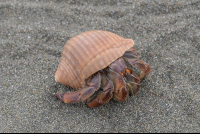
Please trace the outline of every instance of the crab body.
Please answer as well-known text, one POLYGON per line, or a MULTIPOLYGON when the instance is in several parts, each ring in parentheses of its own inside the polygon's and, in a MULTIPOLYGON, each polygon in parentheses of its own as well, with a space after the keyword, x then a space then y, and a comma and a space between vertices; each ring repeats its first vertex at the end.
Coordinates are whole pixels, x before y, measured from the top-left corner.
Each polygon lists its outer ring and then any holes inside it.
POLYGON ((55 76, 55 81, 79 90, 75 92, 62 94, 56 94, 57 98, 66 103, 73 103, 77 102, 81 100, 86 102, 88 106, 93 108, 98 107, 106 103, 112 98, 119 101, 125 101, 128 95, 132 96, 138 92, 140 85, 140 81, 148 75, 150 71, 150 65, 138 59, 140 56, 134 48, 133 50, 134 43, 132 39, 126 39, 115 34, 107 31, 98 31, 89 31, 76 36, 70 39, 65 45, 61 56, 61 60, 58 66, 55 76), (127 63, 138 69, 142 72, 138 75, 130 68, 127 67, 127 63))

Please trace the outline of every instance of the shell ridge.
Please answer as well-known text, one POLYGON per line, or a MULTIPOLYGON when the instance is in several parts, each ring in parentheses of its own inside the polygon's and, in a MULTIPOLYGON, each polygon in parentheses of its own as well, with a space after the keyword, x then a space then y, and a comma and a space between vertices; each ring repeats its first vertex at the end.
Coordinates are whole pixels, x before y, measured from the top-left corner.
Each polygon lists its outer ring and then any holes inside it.
MULTIPOLYGON (((88 33, 88 35, 90 35, 94 41, 94 45, 92 46, 95 46, 96 49, 99 50, 97 45, 95 45, 97 44, 100 45, 98 44, 102 44, 103 47, 104 45, 104 48, 99 52, 97 53, 101 53, 103 51, 107 50, 109 48, 106 41, 105 41, 101 39, 102 35, 103 34, 105 33, 100 31, 96 31, 92 33, 88 33)), ((96 64, 94 64, 94 68, 89 72, 94 72, 95 68, 98 68, 98 65, 96 64)), ((92 58, 89 62, 94 58, 93 56, 92 58)), ((83 67, 85 67, 90 63, 86 64, 87 65, 83 67)), ((90 40, 89 36, 88 39, 90 40)), ((97 56, 96 54, 95 57, 97 56)), ((84 77, 85 79, 85 74, 84 77)), ((83 69, 84 71, 84 68, 83 69)), ((86 74, 87 76, 87 73, 86 74)))
MULTIPOLYGON (((82 71, 87 67, 89 63, 93 62, 93 60, 95 60, 97 56, 104 52, 105 51, 107 51, 114 48, 120 48, 125 46, 118 46, 120 47, 115 47, 109 48, 103 51, 102 51, 96 55, 93 59, 91 59, 81 71, 83 73, 82 71)), ((116 60, 116 59, 115 58, 115 60, 116 60)), ((112 62, 113 62, 113 61, 112 60, 112 62)))
MULTIPOLYGON (((83 67, 81 65, 81 64, 77 58, 73 53, 71 53, 76 59, 81 67, 82 70, 83 67)), ((74 46, 75 43, 74 43, 69 46, 73 47, 77 54, 78 53, 79 55, 79 50, 78 52, 74 46)), ((73 39, 72 37, 71 41, 73 41, 79 44, 74 37, 73 39)), ((80 57, 82 57, 81 54, 80 57)), ((69 49, 68 51, 70 51, 69 49)), ((77 36, 78 36, 78 35, 77 34, 77 36)))
MULTIPOLYGON (((91 45, 92 43, 90 40, 89 42, 87 36, 85 36, 81 34, 81 35, 77 37, 81 40, 81 43, 82 44, 85 46, 86 44, 87 47, 91 45)), ((84 49, 86 48, 82 46, 83 49, 86 53, 88 58, 90 55, 91 52, 92 54, 92 50, 89 51, 88 49, 84 49)), ((79 42, 78 40, 76 41, 80 43, 80 41, 79 42)))
MULTIPOLYGON (((81 44, 84 44, 85 43, 86 44, 85 41, 84 41, 85 39, 84 40, 85 36, 82 35, 77 36, 76 38, 73 38, 73 41, 76 42, 77 44, 81 45, 81 44), (84 42, 84 43, 81 43, 84 42)), ((86 55, 89 56, 89 53, 88 50, 84 47, 81 48, 82 50, 81 52, 83 52, 84 53, 84 55, 86 55)), ((74 45, 72 47, 76 50, 77 50, 74 46, 74 45)), ((84 68, 81 66, 81 69, 84 68)), ((77 51, 78 53, 79 51, 77 51)), ((80 64, 80 65, 82 65, 80 64)), ((82 57, 82 56, 81 56, 82 57)), ((84 65, 85 66, 85 65, 84 65)))
MULTIPOLYGON (((79 64, 81 66, 80 62, 79 61, 76 56, 72 53, 71 52, 68 48, 64 46, 68 51, 69 53, 73 55, 73 56, 79 64)), ((73 46, 74 45, 69 45, 71 46, 75 49, 73 46)), ((82 70, 82 67, 81 68, 82 70)))
MULTIPOLYGON (((113 34, 115 38, 116 35, 110 32, 104 32, 105 35, 111 38, 108 38, 113 41, 111 42, 118 42, 114 37, 113 39, 113 34)), ((114 57, 117 57, 117 54, 115 53, 113 53, 114 57)), ((119 39, 119 41, 120 41, 120 40, 119 39)), ((121 45, 120 44, 120 46, 121 46, 121 45)))
POLYGON ((67 77, 65 80, 65 76, 67 75, 62 75, 66 73, 69 75, 68 70, 64 68, 66 68, 66 65, 69 69, 70 67, 66 64, 68 63, 63 62, 62 56, 61 58, 61 63, 63 64, 59 64, 59 68, 60 69, 56 70, 60 72, 60 77, 59 78, 62 82, 67 83, 68 83, 69 80, 72 80, 67 77), (63 73, 64 70, 65 73, 63 73), (62 79, 61 80, 61 78, 62 78, 62 79))
MULTIPOLYGON (((71 80, 78 79, 79 84, 80 83, 78 78, 76 74, 76 72, 74 72, 74 70, 69 63, 65 61, 65 59, 61 57, 61 60, 63 60, 65 65, 66 65, 71 69, 69 70, 73 70, 71 72, 74 74, 75 78, 71 79, 70 77, 71 80)), ((67 67, 63 66, 64 69, 67 67)), ((62 73, 61 73, 62 75, 64 74, 62 73)), ((66 70, 66 72, 67 72, 67 71, 66 70)), ((65 79, 65 81, 66 81, 66 80, 65 79)))
MULTIPOLYGON (((64 74, 61 72, 62 71, 58 69, 59 70, 56 70, 60 72, 60 74, 64 74)), ((74 81, 70 84, 72 84, 73 87, 74 85, 74 81)), ((66 82, 66 78, 64 81, 66 82)))
MULTIPOLYGON (((95 38, 93 32, 92 34, 89 32, 87 32, 87 36, 85 35, 86 33, 80 35, 82 36, 86 39, 87 39, 88 42, 91 43, 94 48, 94 49, 98 49, 98 47, 94 44, 97 44, 95 43, 99 41, 95 39, 97 38, 95 38), (90 38, 92 37, 94 41, 93 42, 90 38)), ((85 66, 82 68, 81 69, 81 74, 83 77, 84 78, 83 68, 85 67, 85 66)), ((89 47, 88 49, 90 49, 89 47)), ((96 31, 95 32, 96 34, 96 31)), ((91 51, 92 51, 92 50, 91 49, 91 51)), ((92 59, 93 59, 93 58, 92 57, 92 59)), ((86 65, 87 67, 87 64, 86 65)))
MULTIPOLYGON (((76 60, 79 64, 80 66, 80 63, 77 59, 74 54, 69 51, 67 47, 65 47, 65 50, 67 50, 67 52, 73 55, 73 58, 74 56, 76 60)), ((80 84, 81 80, 78 78, 76 73, 74 74, 76 78, 76 80, 77 78, 80 84)), ((73 63, 70 61, 72 60, 69 60, 70 64, 73 63)), ((72 71, 74 68, 72 68, 70 67, 72 71)), ((65 59, 64 61, 66 62, 65 59)), ((72 65, 73 65, 74 64, 72 64, 72 65)), ((76 67, 75 66, 75 68, 76 68, 76 67)), ((82 67, 81 68, 82 70, 82 67)), ((73 78, 73 80, 74 80, 74 79, 73 78)))
POLYGON ((117 42, 120 41, 120 42, 122 41, 118 39, 116 34, 114 34, 110 32, 104 32, 107 33, 108 36, 113 37, 109 39, 113 39, 112 40, 117 42), (114 35, 115 38, 113 38, 114 35), (119 40, 116 40, 117 39, 119 40))
MULTIPOLYGON (((65 51, 69 54, 71 54, 70 58, 68 59, 66 54, 61 55, 65 57, 69 60, 67 61, 71 61, 69 62, 72 63, 71 60, 71 58, 74 58, 77 62, 79 65, 80 63, 79 62, 73 53, 71 53, 67 47, 64 47, 64 51, 65 51), (71 56, 72 56, 72 57, 71 57, 71 56)), ((73 66, 77 69, 78 69, 75 65, 73 66)))
MULTIPOLYGON (((77 72, 73 71, 76 70, 71 66, 71 60, 69 64, 69 62, 64 59, 66 58, 62 58, 61 56, 61 58, 66 64, 66 65, 70 66, 69 67, 72 71, 71 71, 74 75, 80 84, 80 80, 81 81, 77 76, 77 72)), ((75 79, 74 77, 73 81, 75 79)), ((73 64, 72 63, 72 65, 73 65, 73 64)))
MULTIPOLYGON (((98 38, 99 39, 106 45, 106 51, 109 47, 106 42, 105 40, 108 40, 105 38, 103 38, 102 34, 106 35, 108 35, 104 33, 106 32, 101 32, 101 34, 98 33, 100 32, 96 32, 96 35, 98 38)), ((111 60, 109 56, 107 57, 109 62, 110 59, 111 60)), ((102 62, 105 62, 103 59, 102 62)))

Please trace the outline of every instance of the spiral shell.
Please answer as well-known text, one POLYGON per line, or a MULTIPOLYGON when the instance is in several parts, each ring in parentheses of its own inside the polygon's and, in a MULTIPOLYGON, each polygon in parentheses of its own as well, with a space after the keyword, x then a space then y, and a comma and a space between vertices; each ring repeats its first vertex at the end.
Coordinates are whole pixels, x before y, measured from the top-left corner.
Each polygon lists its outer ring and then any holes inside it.
POLYGON ((63 49, 60 62, 58 66, 58 68, 55 74, 55 81, 71 87, 76 89, 85 86, 85 80, 90 76, 100 70, 105 68, 125 53, 125 51, 133 47, 134 43, 132 39, 126 39, 115 34, 107 31, 94 30, 96 31, 88 31, 80 34, 74 37, 67 41, 67 42, 63 49))

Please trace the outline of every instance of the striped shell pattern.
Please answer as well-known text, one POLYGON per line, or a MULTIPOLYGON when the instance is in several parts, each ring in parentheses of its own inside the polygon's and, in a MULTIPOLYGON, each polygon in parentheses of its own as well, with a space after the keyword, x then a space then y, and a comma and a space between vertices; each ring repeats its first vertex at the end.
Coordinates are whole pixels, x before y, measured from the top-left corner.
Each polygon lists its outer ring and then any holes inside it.
POLYGON ((132 39, 126 39, 115 34, 107 31, 94 30, 96 31, 91 31, 85 32, 74 37, 67 41, 67 42, 62 52, 61 59, 56 72, 55 77, 56 82, 58 82, 76 89, 80 88, 85 86, 85 80, 93 74, 100 70, 104 69, 105 68, 117 59, 122 56, 125 52, 126 51, 132 47, 133 47, 134 43, 132 39))

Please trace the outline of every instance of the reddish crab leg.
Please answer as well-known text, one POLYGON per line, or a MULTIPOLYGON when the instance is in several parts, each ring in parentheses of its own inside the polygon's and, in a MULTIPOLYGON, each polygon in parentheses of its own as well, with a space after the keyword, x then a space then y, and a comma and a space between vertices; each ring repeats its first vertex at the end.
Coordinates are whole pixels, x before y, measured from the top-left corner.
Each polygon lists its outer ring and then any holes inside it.
POLYGON ((99 89, 101 81, 101 78, 100 73, 97 73, 93 75, 92 78, 88 84, 88 86, 86 86, 75 92, 70 93, 60 94, 57 93, 55 94, 57 98, 61 100, 62 102, 67 103, 73 103, 77 102, 81 99, 83 101, 85 100, 90 96, 96 91, 99 89))
POLYGON ((141 70, 140 76, 139 77, 141 80, 147 76, 150 72, 150 68, 149 64, 146 63, 142 61, 137 59, 125 58, 123 58, 127 61, 133 66, 139 69, 140 70, 141 70))
POLYGON ((127 72, 126 77, 127 87, 129 91, 129 95, 132 96, 132 95, 137 93, 139 91, 140 85, 140 79, 136 73, 135 73, 130 69, 126 69, 126 74, 127 72))
POLYGON ((123 78, 123 76, 118 73, 117 73, 110 69, 108 69, 107 75, 108 79, 112 81, 115 89, 114 88, 113 96, 114 94, 113 99, 114 99, 118 101, 125 101, 128 95, 128 90, 126 88, 126 84, 123 78))
POLYGON ((137 81, 140 81, 140 78, 139 77, 135 72, 128 68, 126 68, 125 71, 126 74, 130 74, 134 79, 137 79, 137 81))
POLYGON ((126 67, 127 69, 127 67, 123 59, 121 58, 118 59, 111 64, 110 63, 109 68, 115 71, 116 72, 121 74, 122 76, 125 70, 126 67))
POLYGON ((126 78, 126 86, 129 92, 129 95, 132 96, 132 95, 137 93, 139 91, 140 83, 140 79, 137 74, 132 71, 131 69, 127 68, 127 67, 123 59, 121 58, 119 58, 119 59, 112 63, 109 67, 116 72, 120 73, 122 76, 126 78))
POLYGON ((101 75, 102 79, 101 77, 101 85, 103 89, 103 91, 100 91, 95 98, 93 98, 89 97, 87 100, 87 105, 92 108, 98 107, 104 104, 105 103, 106 103, 112 98, 113 94, 112 94, 114 90, 114 86, 110 80, 108 80, 108 79, 105 75, 101 75))

